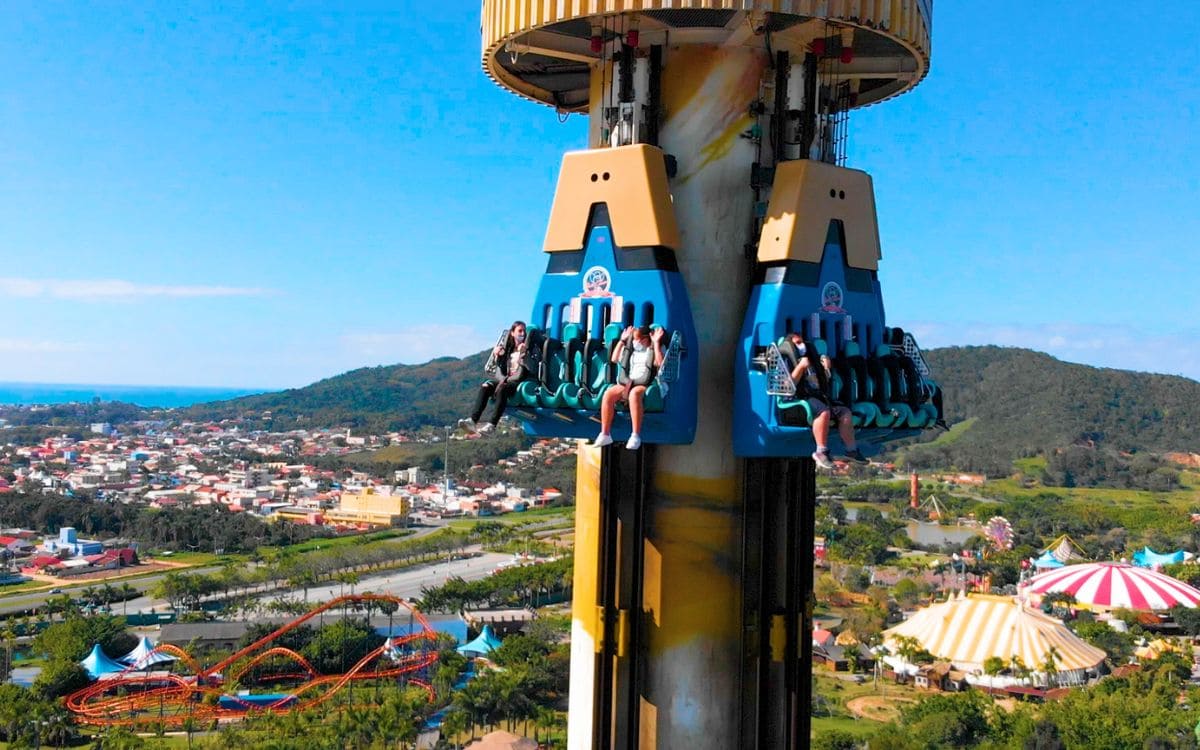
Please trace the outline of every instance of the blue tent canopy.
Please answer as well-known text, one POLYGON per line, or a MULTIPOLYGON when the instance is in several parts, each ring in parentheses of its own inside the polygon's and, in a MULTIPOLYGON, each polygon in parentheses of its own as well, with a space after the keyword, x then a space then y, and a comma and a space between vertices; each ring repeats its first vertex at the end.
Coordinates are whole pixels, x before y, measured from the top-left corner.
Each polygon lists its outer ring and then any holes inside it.
POLYGON ((99 644, 95 644, 89 655, 79 663, 92 679, 97 679, 103 675, 124 671, 127 667, 109 657, 104 653, 99 644))
POLYGON ((155 651, 155 647, 144 634, 134 649, 127 654, 119 658, 120 661, 137 669, 141 670, 153 665, 174 661, 176 657, 167 652, 155 651))
POLYGON ((1064 563, 1055 556, 1051 551, 1048 550, 1034 561, 1034 567, 1041 569, 1055 569, 1063 567, 1064 563))
POLYGON ((1185 554, 1183 550, 1179 550, 1173 553, 1165 554, 1157 553, 1147 546, 1141 551, 1133 553, 1133 564, 1142 567, 1151 568, 1171 564, 1183 562, 1185 558, 1185 554))
POLYGON ((469 656, 483 656, 489 654, 501 645, 501 640, 494 633, 489 625, 484 625, 480 635, 468 643, 458 647, 457 651, 462 654, 469 656))

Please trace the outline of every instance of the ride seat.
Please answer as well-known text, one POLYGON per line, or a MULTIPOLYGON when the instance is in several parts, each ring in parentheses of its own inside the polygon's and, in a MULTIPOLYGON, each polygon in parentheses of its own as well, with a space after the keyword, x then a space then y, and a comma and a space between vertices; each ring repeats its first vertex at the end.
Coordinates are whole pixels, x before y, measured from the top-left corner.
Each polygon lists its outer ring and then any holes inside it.
POLYGON ((868 374, 865 361, 856 342, 848 341, 843 344, 843 354, 839 358, 847 375, 852 382, 850 391, 845 402, 850 405, 855 427, 873 427, 878 423, 880 409, 872 400, 874 384, 868 374))
POLYGON ((568 398, 576 396, 579 389, 572 376, 571 367, 571 355, 581 339, 580 327, 575 324, 568 324, 563 327, 563 340, 547 339, 544 345, 540 376, 540 387, 537 393, 539 405, 548 408, 561 408, 568 406, 568 398))
POLYGON ((893 419, 888 426, 899 428, 914 426, 913 422, 919 420, 914 415, 911 407, 906 400, 905 383, 899 359, 889 345, 881 344, 875 352, 882 372, 881 379, 883 383, 883 401, 880 405, 881 412, 891 412, 893 419))
POLYGON ((589 339, 584 342, 581 354, 582 366, 576 370, 576 382, 580 386, 573 400, 568 397, 568 403, 575 408, 594 410, 599 408, 600 397, 608 385, 608 349, 602 339, 589 339))

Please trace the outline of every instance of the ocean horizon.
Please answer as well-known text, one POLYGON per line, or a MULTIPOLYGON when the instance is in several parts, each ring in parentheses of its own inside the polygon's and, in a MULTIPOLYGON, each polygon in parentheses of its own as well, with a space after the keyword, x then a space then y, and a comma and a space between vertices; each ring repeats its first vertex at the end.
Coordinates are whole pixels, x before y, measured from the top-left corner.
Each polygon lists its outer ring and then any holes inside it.
POLYGON ((90 402, 97 398, 103 401, 119 401, 145 407, 174 408, 268 392, 272 389, 177 386, 66 384, 11 382, 0 382, 0 405, 43 405, 90 402))

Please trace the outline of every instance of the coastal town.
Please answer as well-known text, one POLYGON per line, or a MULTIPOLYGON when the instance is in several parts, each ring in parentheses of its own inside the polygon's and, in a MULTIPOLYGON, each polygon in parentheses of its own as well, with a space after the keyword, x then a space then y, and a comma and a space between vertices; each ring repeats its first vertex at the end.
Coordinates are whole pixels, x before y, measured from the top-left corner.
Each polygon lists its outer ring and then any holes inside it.
MULTIPOLYGON (((409 526, 415 520, 500 516, 565 502, 560 488, 525 486, 520 482, 524 467, 573 455, 574 444, 564 440, 540 440, 496 461, 499 471, 513 477, 510 481, 478 481, 469 477, 472 466, 432 468, 412 466, 383 473, 357 469, 321 468, 322 459, 342 457, 387 446, 421 443, 432 446, 482 439, 478 436, 452 431, 355 435, 348 430, 297 430, 281 433, 247 429, 238 423, 167 423, 145 421, 122 424, 93 423, 82 438, 66 436, 47 438, 32 446, 0 442, 0 494, 22 491, 156 510, 212 507, 273 523, 305 525, 335 535, 409 526)), ((0 534, 10 575, 18 568, 23 574, 75 577, 134 564, 143 545, 136 538, 85 539, 84 530, 66 529, 46 536, 33 529, 11 528, 0 534)), ((0 441, 6 428, 0 423, 0 441)))

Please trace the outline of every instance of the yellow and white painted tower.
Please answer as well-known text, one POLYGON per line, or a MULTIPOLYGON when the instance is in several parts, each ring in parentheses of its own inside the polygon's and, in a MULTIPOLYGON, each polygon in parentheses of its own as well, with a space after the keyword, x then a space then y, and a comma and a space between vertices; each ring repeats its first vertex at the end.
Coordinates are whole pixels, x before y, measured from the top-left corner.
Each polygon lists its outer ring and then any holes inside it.
MULTIPOLYGON (((772 165, 780 158, 817 158, 812 132, 823 124, 805 121, 805 96, 812 97, 814 72, 842 93, 843 110, 879 102, 914 88, 929 71, 932 0, 482 0, 483 69, 498 85, 560 111, 589 114, 591 149, 637 142, 647 130, 675 165, 670 187, 680 234, 679 267, 686 280, 697 334, 700 375, 698 425, 694 444, 657 447, 646 492, 639 605, 629 616, 639 618, 641 638, 620 647, 639 649, 636 737, 612 732, 610 746, 699 750, 743 747, 740 720, 743 685, 743 588, 742 465, 731 449, 732 365, 750 281, 756 225, 765 196, 752 192, 752 164, 772 165), (764 144, 778 137, 789 145, 764 158, 764 144), (775 69, 781 59, 793 60, 791 74, 780 78, 775 69), (780 124, 762 128, 764 110, 780 124), (621 86, 633 86, 633 96, 617 94, 621 86), (788 116, 795 128, 786 135, 788 116)), ((600 494, 600 452, 586 447, 580 451, 569 747, 586 749, 596 745, 596 683, 593 659, 605 628, 596 612, 600 494)))

